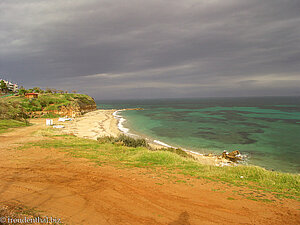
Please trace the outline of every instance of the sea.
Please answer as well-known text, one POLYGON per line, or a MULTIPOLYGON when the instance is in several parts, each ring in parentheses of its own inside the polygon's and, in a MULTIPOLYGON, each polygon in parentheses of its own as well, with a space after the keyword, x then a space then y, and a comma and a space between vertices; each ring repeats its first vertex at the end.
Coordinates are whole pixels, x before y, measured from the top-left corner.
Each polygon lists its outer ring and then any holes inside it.
POLYGON ((210 153, 221 154, 224 150, 228 151, 239 150, 246 158, 245 164, 260 166, 270 170, 293 173, 300 173, 300 97, 242 97, 240 98, 208 98, 186 99, 159 99, 137 100, 114 100, 96 101, 99 109, 110 109, 143 108, 143 110, 131 110, 119 111, 116 113, 119 119, 119 127, 123 132, 140 136, 165 145, 181 148, 204 154, 210 153))

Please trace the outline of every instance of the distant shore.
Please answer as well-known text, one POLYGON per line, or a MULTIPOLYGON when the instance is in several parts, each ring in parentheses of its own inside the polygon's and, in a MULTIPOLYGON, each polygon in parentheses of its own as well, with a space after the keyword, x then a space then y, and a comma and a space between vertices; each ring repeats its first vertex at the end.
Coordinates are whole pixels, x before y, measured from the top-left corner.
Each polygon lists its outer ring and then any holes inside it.
MULTIPOLYGON (((97 140, 98 137, 111 136, 116 137, 123 133, 126 128, 122 129, 122 124, 118 122, 124 118, 118 116, 117 112, 122 110, 116 110, 112 109, 110 110, 97 110, 92 112, 86 113, 83 117, 75 118, 72 122, 64 123, 65 128, 63 130, 64 133, 72 134, 79 137, 97 140)), ((194 157, 198 161, 203 164, 219 166, 223 166, 228 164, 228 160, 223 159, 213 155, 208 156, 194 152, 186 150, 186 152, 194 157)), ((165 148, 168 147, 158 141, 151 140, 147 140, 149 144, 153 149, 158 149, 165 148)))

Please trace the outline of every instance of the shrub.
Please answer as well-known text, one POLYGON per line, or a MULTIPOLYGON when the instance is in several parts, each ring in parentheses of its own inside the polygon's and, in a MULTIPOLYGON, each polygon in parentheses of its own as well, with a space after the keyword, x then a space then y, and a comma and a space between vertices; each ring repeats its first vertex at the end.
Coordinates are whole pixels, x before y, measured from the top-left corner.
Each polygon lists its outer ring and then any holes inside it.
POLYGON ((41 101, 40 99, 40 103, 43 108, 47 106, 48 104, 48 102, 47 101, 42 99, 41 101))
POLYGON ((121 143, 126 146, 131 147, 148 147, 148 144, 145 139, 135 139, 133 138, 122 134, 122 135, 119 136, 116 141, 121 143))
POLYGON ((98 137, 97 139, 100 143, 104 144, 102 143, 114 143, 114 142, 116 138, 111 136, 105 136, 101 137, 98 137))
POLYGON ((194 158, 193 156, 189 154, 185 151, 179 148, 163 148, 158 150, 163 151, 165 151, 172 152, 180 156, 187 158, 194 158))
POLYGON ((135 147, 133 148, 140 147, 150 147, 145 139, 137 139, 127 136, 123 134, 121 135, 117 137, 113 137, 109 136, 101 137, 97 139, 100 143, 109 143, 118 144, 129 147, 135 147))
POLYGON ((23 107, 19 104, 15 102, 10 102, 0 101, 0 119, 9 119, 20 120, 22 121, 27 119, 28 117, 23 107))

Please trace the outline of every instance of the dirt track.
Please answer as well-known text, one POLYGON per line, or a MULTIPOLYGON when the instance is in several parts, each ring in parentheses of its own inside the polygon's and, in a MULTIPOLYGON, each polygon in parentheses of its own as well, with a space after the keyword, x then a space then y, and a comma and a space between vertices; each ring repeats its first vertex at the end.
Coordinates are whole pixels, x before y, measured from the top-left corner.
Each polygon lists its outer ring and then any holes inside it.
POLYGON ((267 203, 252 201, 232 194, 232 187, 222 184, 193 179, 188 180, 187 184, 183 183, 174 183, 159 177, 145 169, 120 169, 110 166, 97 166, 84 159, 76 159, 54 149, 40 149, 35 147, 24 150, 17 150, 15 147, 28 141, 34 141, 38 137, 33 137, 31 133, 43 126, 39 124, 34 126, 16 129, 11 132, 0 135, 0 203, 12 202, 17 201, 29 207, 35 207, 44 213, 61 219, 68 224, 185 224, 300 224, 299 204, 295 201, 285 199, 283 202, 267 203), (218 189, 227 191, 223 193, 211 190, 218 189), (228 200, 233 197, 237 200, 228 200))

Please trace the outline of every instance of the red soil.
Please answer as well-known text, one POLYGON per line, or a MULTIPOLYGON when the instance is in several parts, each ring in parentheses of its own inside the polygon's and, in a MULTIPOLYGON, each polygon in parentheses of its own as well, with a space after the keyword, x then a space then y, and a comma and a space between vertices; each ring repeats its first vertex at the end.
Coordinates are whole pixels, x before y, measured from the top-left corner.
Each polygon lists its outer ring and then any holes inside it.
POLYGON ((23 128, 18 128, 11 132, 0 135, 0 205, 12 202, 17 202, 29 207, 36 208, 46 214, 61 219, 64 223, 73 224, 198 224, 300 224, 299 202, 292 200, 277 201, 273 203, 268 203, 253 201, 234 194, 233 190, 241 189, 223 184, 179 176, 174 180, 158 177, 156 172, 150 172, 145 169, 136 168, 122 169, 107 165, 103 166, 98 166, 83 159, 76 159, 55 149, 42 149, 34 147, 24 150, 19 150, 15 148, 23 143, 44 138, 42 137, 34 137, 30 134, 42 126, 40 121, 39 125, 23 128), (188 183, 176 183, 176 179, 184 180, 188 183), (212 191, 218 189, 225 192, 212 191))

